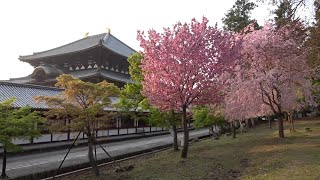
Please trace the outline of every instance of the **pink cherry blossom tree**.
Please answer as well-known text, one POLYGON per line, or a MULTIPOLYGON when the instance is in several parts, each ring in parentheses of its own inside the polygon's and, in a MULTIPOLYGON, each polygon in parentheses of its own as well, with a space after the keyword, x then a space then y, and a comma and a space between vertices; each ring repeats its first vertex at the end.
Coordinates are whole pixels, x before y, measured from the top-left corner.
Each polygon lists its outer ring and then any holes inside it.
POLYGON ((143 92, 151 104, 164 111, 173 110, 182 112, 182 122, 184 130, 184 145, 181 157, 186 159, 188 150, 189 133, 187 125, 187 110, 190 106, 218 102, 223 99, 221 92, 222 87, 217 79, 223 72, 231 69, 235 61, 239 56, 239 43, 232 34, 224 32, 215 27, 208 26, 208 21, 204 16, 202 22, 198 22, 194 19, 188 24, 183 24, 179 22, 171 28, 164 28, 163 32, 159 33, 152 29, 148 31, 147 37, 143 32, 138 32, 138 39, 143 50, 144 58, 142 61, 142 70, 145 78, 143 84, 143 92))
POLYGON ((311 93, 311 84, 309 80, 311 70, 307 63, 306 52, 302 45, 304 37, 299 29, 300 25, 288 26, 278 29, 274 29, 271 24, 267 24, 260 30, 254 30, 249 28, 250 32, 243 36, 243 47, 241 52, 242 57, 236 69, 237 75, 229 90, 232 89, 226 97, 227 117, 231 118, 247 118, 259 116, 270 113, 270 111, 277 116, 279 129, 279 137, 284 138, 284 132, 282 114, 287 111, 297 110, 307 105, 313 105, 314 103, 311 93))
MULTIPOLYGON (((241 123, 250 119, 256 118, 258 116, 262 116, 270 114, 270 108, 261 101, 261 96, 258 89, 253 85, 251 81, 249 81, 243 76, 242 72, 246 72, 238 65, 237 65, 232 73, 225 73, 222 77, 221 75, 221 80, 224 84, 224 88, 225 98, 223 102, 224 114, 225 120, 231 123, 231 127, 233 138, 236 138, 235 124, 238 120, 241 123)), ((240 123, 241 133, 243 129, 240 123)), ((238 61, 239 64, 243 61, 238 61)))

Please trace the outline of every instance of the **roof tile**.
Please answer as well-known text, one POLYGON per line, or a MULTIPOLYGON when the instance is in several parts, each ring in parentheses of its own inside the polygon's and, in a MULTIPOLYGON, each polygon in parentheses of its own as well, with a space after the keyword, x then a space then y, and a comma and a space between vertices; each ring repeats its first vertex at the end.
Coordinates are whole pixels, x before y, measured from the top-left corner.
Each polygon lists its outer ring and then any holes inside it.
POLYGON ((62 46, 52 49, 45 51, 35 53, 32 55, 20 56, 19 59, 23 61, 27 61, 35 59, 38 59, 46 57, 54 56, 58 55, 71 53, 85 50, 99 45, 100 41, 103 41, 103 45, 108 49, 123 56, 127 57, 131 54, 136 52, 134 50, 116 38, 111 34, 105 33, 101 34, 86 37, 81 39, 62 46))

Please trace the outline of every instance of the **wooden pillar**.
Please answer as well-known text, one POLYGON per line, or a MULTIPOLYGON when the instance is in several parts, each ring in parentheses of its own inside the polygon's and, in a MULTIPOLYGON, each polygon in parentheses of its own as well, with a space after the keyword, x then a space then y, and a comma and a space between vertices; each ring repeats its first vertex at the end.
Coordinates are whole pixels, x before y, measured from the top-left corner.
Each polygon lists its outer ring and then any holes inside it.
POLYGON ((119 136, 120 132, 120 125, 121 127, 120 122, 121 124, 119 117, 116 119, 117 125, 117 131, 118 131, 117 133, 119 136))
POLYGON ((137 133, 137 129, 139 125, 138 122, 138 120, 136 118, 134 121, 135 133, 137 133))
MULTIPOLYGON (((70 127, 69 127, 68 127, 67 134, 67 140, 70 140, 70 127)), ((65 125, 68 125, 69 126, 70 124, 70 122, 71 120, 67 118, 65 120, 65 125)))

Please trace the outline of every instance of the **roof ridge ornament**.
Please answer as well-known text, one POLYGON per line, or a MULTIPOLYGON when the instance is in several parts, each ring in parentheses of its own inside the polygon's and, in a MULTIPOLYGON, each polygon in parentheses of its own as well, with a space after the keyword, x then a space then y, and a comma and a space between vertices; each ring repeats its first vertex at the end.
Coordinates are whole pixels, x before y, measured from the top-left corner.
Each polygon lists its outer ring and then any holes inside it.
POLYGON ((106 42, 107 41, 110 34, 111 30, 110 28, 106 28, 106 32, 107 32, 103 39, 103 42, 106 42))

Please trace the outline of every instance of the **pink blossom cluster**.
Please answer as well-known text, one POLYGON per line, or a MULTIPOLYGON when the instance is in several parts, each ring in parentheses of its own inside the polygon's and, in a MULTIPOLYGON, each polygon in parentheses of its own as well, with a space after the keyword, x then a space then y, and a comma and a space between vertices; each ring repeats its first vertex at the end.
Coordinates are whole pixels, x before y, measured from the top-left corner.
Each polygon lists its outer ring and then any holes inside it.
POLYGON ((183 108, 201 104, 213 104, 223 101, 223 87, 218 79, 224 73, 232 70, 235 63, 240 56, 240 42, 233 34, 222 31, 215 27, 208 26, 208 21, 204 16, 202 22, 198 22, 194 19, 188 24, 177 23, 171 28, 164 28, 163 32, 159 33, 152 29, 148 31, 147 36, 142 32, 138 32, 138 39, 143 50, 144 59, 142 61, 142 69, 144 77, 143 88, 143 93, 148 99, 151 104, 163 110, 180 110, 183 108))
POLYGON ((248 26, 249 33, 242 35, 242 40, 241 57, 238 62, 233 75, 229 75, 229 87, 225 88, 227 95, 225 98, 225 114, 228 119, 233 120, 240 120, 265 115, 272 113, 277 115, 285 111, 299 110, 304 107, 309 106, 314 106, 315 102, 312 95, 312 86, 310 80, 311 70, 307 63, 307 55, 302 43, 302 37, 298 35, 298 26, 275 29, 271 24, 267 24, 260 30, 254 30, 248 26))

